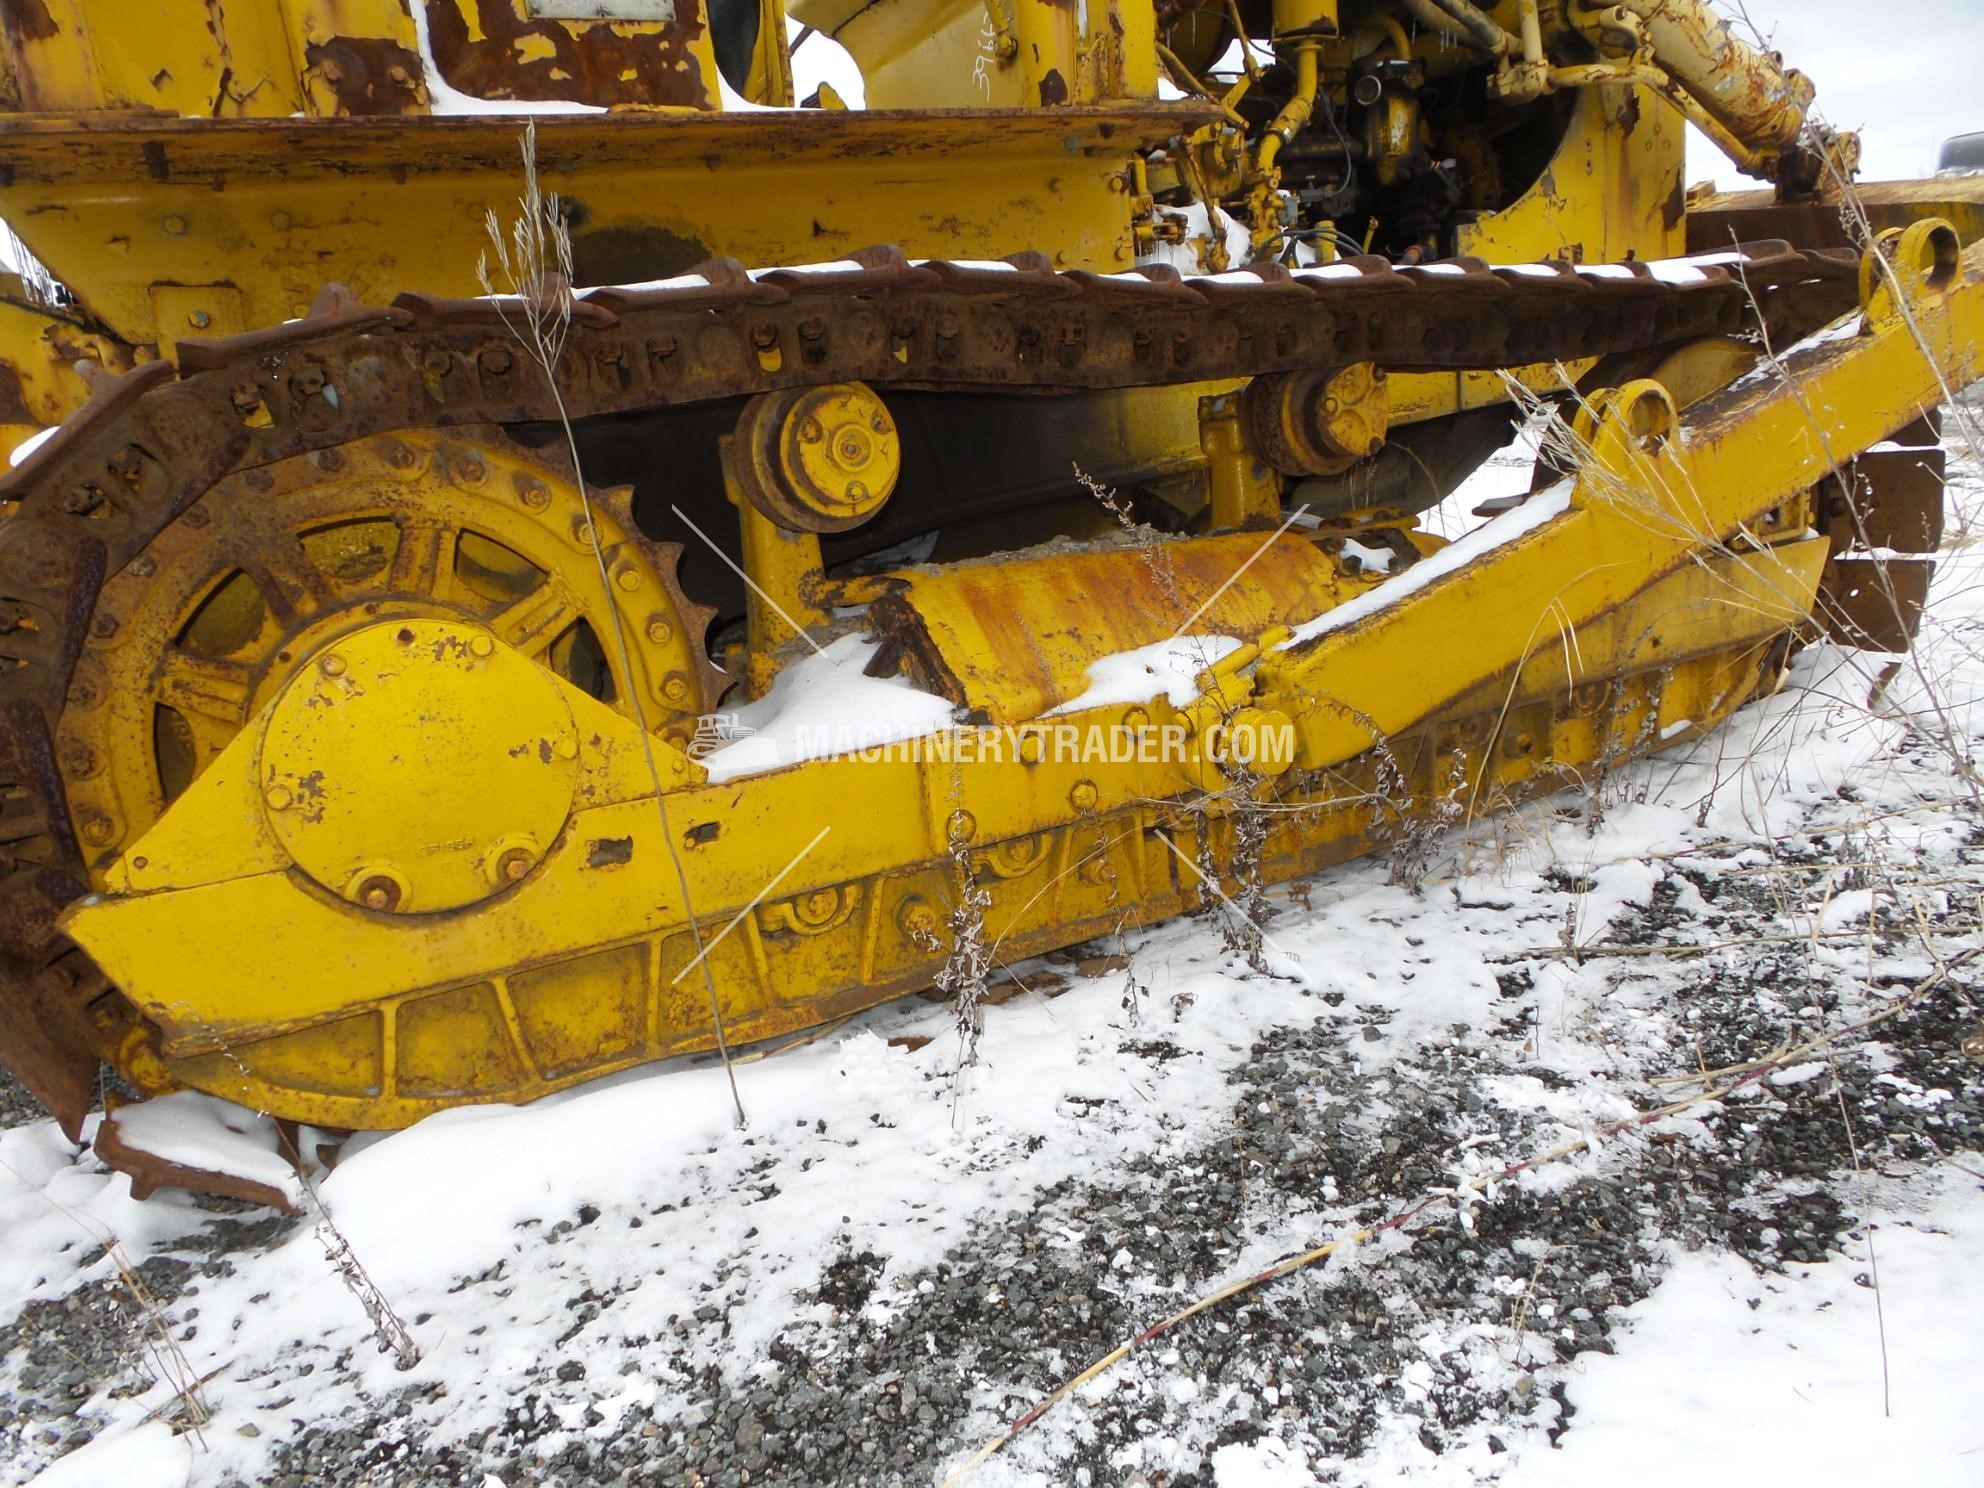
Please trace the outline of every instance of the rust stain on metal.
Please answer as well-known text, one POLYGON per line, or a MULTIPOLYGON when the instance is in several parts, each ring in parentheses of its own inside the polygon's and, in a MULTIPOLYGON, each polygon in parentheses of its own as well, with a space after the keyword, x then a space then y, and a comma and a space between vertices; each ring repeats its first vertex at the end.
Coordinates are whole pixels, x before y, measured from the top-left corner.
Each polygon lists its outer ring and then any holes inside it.
POLYGON ((1907 652, 1919 627, 1935 565, 1934 559, 1851 557, 1833 559, 1826 566, 1815 617, 1828 637, 1841 646, 1891 653, 1907 652))
POLYGON ((28 408, 18 368, 11 362, 0 360, 0 424, 26 425, 38 422, 28 408))
POLYGON ((38 41, 48 39, 56 35, 59 29, 43 0, 7 0, 0 8, 0 21, 9 33, 22 41, 38 41))
POLYGON ((307 45, 308 76, 323 80, 337 100, 339 114, 351 116, 397 115, 422 112, 427 104, 423 62, 416 53, 390 39, 337 36, 327 42, 307 45))
POLYGON ((141 1201, 163 1186, 233 1198, 265 1205, 293 1215, 302 1212, 279 1187, 240 1176, 173 1162, 131 1145, 121 1134, 113 1114, 100 1123, 94 1141, 95 1152, 108 1166, 131 1177, 133 1196, 141 1201))
POLYGON ((667 29, 622 30, 605 23, 529 19, 520 13, 521 0, 426 0, 432 54, 442 76, 454 88, 476 97, 533 101, 567 100, 601 105, 708 106, 711 93, 687 48, 703 29, 700 10, 683 9, 667 29), (472 3, 479 37, 473 37, 463 11, 472 3))

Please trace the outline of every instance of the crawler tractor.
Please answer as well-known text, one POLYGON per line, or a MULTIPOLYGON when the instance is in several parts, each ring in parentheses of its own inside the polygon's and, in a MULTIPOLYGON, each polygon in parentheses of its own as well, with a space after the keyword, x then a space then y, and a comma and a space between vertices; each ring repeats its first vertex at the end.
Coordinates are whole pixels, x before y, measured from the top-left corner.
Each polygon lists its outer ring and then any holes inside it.
POLYGON ((522 1101, 646 1061, 773 1038, 993 966, 1194 909, 1568 785, 1707 729, 1780 681, 1793 648, 1818 638, 1891 652, 1908 647, 1942 527, 1936 408, 1981 371, 1984 192, 1973 178, 1854 187, 1856 140, 1816 124, 1811 83, 1690 0, 157 0, 0 0, 0 204, 20 265, 0 296, 0 438, 18 449, 0 503, 0 1057, 74 1135, 98 1100, 103 1063, 142 1096, 192 1087, 319 1129, 393 1128, 464 1102, 522 1101), (1422 519, 1543 405, 1565 420, 1532 485, 1451 542, 1422 519), (861 69, 866 107, 795 93, 788 36, 831 36, 861 69), (1729 197, 1685 190, 1682 131, 1692 121, 1762 185, 1729 197), (882 731, 802 746, 794 718, 836 716, 882 731))

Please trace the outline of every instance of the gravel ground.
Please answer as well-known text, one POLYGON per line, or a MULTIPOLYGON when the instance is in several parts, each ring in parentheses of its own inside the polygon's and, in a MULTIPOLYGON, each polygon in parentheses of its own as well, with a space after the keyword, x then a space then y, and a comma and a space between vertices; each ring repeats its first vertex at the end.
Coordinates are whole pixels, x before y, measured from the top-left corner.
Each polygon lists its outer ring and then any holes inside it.
MULTIPOLYGON (((973 1242, 876 1300, 881 1263, 873 1254, 839 1254, 810 1298, 833 1308, 831 1323, 794 1323, 752 1371, 700 1369, 696 1408, 654 1416, 637 1407, 605 1441, 571 1439, 569 1409, 594 1382, 579 1352, 545 1357, 499 1427, 444 1444, 416 1416, 433 1391, 359 1401, 278 1446, 267 1482, 275 1486, 476 1484, 489 1471, 506 1484, 930 1484, 964 1448, 1130 1334, 1232 1275, 1251 1241, 1281 1235, 1306 1244, 1392 1213, 1452 1183, 1458 1151, 1520 1154, 1549 1146, 1562 1132, 1492 1093, 1507 1081, 1569 1084, 1535 1061, 1538 959, 1506 968, 1493 1019, 1395 1059, 1365 1059, 1388 1013, 1342 1001, 1261 1040, 1230 1079, 1231 1126, 1216 1142, 1044 1189, 1032 1209, 985 1216, 973 1242)), ((1839 1257, 1857 1234, 1852 1169, 1876 1170, 1984 1148, 1984 1105, 1958 1044, 1973 1025, 1958 996, 1943 994, 1833 1051, 1828 1076, 1738 1101, 1690 1133, 1616 1142, 1609 1162, 1553 1189, 1506 1188, 1461 1226, 1449 1210, 1362 1264, 1318 1266, 1189 1322, 1124 1365, 1112 1392, 1065 1407, 1056 1429, 1012 1450, 1066 1482, 1212 1486, 1211 1452, 1273 1432, 1331 1460, 1355 1459, 1403 1424, 1427 1450, 1502 1449, 1514 1434, 1575 1430, 1563 1391, 1567 1368, 1586 1350, 1610 1351, 1619 1311, 1649 1294, 1677 1246, 1731 1249, 1765 1274, 1839 1257), (1486 1324, 1493 1342, 1428 1359, 1422 1340, 1486 1324)), ((111 1279, 29 1307, 0 1336, 10 1390, 0 1405, 0 1451, 55 1456, 90 1436, 77 1408, 107 1381, 127 1388, 147 1375, 128 1285, 111 1279)), ((1885 989, 1816 963, 1805 946, 1766 945, 1669 978, 1655 1015, 1693 1040, 1707 1068, 1747 1059, 1862 1007, 1885 989)), ((1644 943, 1765 934, 1783 901, 1704 854, 1669 867, 1644 908, 1613 924, 1606 940, 1644 943)), ((141 1283, 189 1337, 202 1282, 280 1240, 293 1223, 219 1205, 193 1250, 146 1261, 141 1283)), ((646 1346, 688 1360, 728 1330, 726 1298, 719 1297, 646 1346)), ((1159 1063, 1175 1054, 1154 1017, 1119 1053, 1159 1063)), ((1779 862, 1794 878, 1822 873, 1835 856, 1823 842, 1779 862)), ((581 1294, 568 1298, 575 1334, 612 1301, 581 1294)), ((1629 1074, 1613 1082, 1638 1107, 1662 1097, 1629 1074)), ((584 1209, 543 1235, 549 1244, 599 1221, 584 1209)), ((1647 976, 1643 963, 1621 958, 1608 975, 1623 988, 1647 976)), ((1533 891, 1553 917, 1570 889, 1546 880, 1533 891)), ((1907 926, 1874 926, 1875 947, 1906 948, 1907 926)), ((1984 882, 1984 849, 1972 842, 1960 858, 1984 882)), ((1897 981, 1877 953, 1871 982, 1897 981)))

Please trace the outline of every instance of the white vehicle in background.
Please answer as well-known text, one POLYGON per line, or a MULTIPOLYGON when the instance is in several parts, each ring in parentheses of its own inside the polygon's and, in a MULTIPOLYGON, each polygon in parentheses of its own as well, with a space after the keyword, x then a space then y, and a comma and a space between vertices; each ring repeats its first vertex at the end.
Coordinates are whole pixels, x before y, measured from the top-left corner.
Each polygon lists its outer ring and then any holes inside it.
POLYGON ((1974 132, 1952 137, 1943 143, 1939 155, 1937 171, 1938 175, 1954 175, 1984 172, 1984 132, 1974 132))

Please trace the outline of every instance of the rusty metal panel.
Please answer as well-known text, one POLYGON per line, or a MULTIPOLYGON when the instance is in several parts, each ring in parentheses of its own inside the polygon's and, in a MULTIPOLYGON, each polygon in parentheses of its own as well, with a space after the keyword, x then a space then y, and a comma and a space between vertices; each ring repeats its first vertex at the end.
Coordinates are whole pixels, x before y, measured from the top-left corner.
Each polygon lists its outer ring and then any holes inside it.
POLYGON ((1820 592, 1816 615, 1826 635, 1841 646, 1891 653, 1907 652, 1918 630, 1936 563, 1931 559, 1837 558, 1828 564, 1820 592))
MULTIPOLYGON (((1838 199, 1829 196, 1794 202, 1780 202, 1771 190, 1717 194, 1690 206, 1686 214, 1687 252, 1694 253, 1726 251, 1734 242, 1780 237, 1806 248, 1838 247, 1859 249, 1846 226, 1838 199)), ((1984 175, 1900 182, 1880 182, 1856 185, 1855 200, 1876 232, 1931 216, 1950 220, 1965 243, 1984 235, 1984 175)))
POLYGON ((1940 546, 1944 524, 1945 456, 1940 446, 1910 447, 1899 437, 1888 448, 1867 452, 1845 465, 1838 478, 1821 487, 1821 527, 1838 552, 1854 548, 1910 553, 1934 553, 1940 546))
POLYGON ((555 6, 524 0, 425 0, 433 61, 448 85, 477 98, 535 101, 567 100, 603 106, 626 105, 713 107, 713 92, 691 47, 707 30, 702 7, 689 0, 667 6, 667 15, 621 14, 655 7, 625 5, 555 6))
POLYGON ((1089 686, 1088 669, 1098 658, 1162 642, 1179 631, 1196 636, 1223 634, 1249 641, 1272 626, 1315 614, 1339 600, 1341 581, 1335 560, 1303 537, 1239 533, 1150 548, 1140 545, 1068 551, 1011 562, 960 565, 894 575, 895 591, 875 601, 869 616, 888 657, 904 656, 928 684, 988 723, 1008 723, 1033 718, 1080 695, 1089 686))

